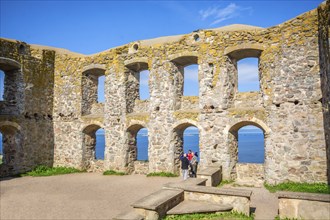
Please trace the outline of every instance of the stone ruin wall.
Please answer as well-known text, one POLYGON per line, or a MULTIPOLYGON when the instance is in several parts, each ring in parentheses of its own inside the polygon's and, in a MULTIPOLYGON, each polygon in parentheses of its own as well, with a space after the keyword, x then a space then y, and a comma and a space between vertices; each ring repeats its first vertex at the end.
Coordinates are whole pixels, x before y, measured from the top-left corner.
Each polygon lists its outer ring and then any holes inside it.
POLYGON ((5 176, 11 174, 15 174, 29 170, 37 164, 43 164, 51 166, 53 163, 54 147, 53 114, 53 102, 54 72, 55 52, 50 50, 36 50, 31 48, 30 45, 20 42, 0 40, 0 69, 5 72, 5 82, 4 101, 0 101, 0 130, 3 135, 3 141, 4 163, 0 165, 1 176, 5 176))
POLYGON ((270 183, 277 183, 285 181, 326 182, 327 163, 325 133, 330 131, 326 123, 329 119, 329 111, 322 112, 329 100, 327 63, 324 58, 326 45, 321 43, 319 37, 327 27, 324 17, 326 4, 315 10, 308 12, 280 25, 268 28, 249 28, 232 31, 224 29, 214 30, 201 30, 178 37, 169 37, 167 41, 155 40, 138 41, 93 55, 86 56, 54 48, 45 48, 27 45, 21 42, 1 39, 0 56, 19 62, 22 78, 18 87, 21 101, 16 104, 17 111, 9 111, 7 106, 1 108, 0 129, 4 136, 13 137, 17 143, 9 149, 15 149, 14 166, 10 163, 1 166, 2 170, 10 169, 9 173, 21 172, 38 164, 69 166, 88 169, 92 171, 112 169, 139 173, 138 167, 149 172, 161 171, 178 172, 178 156, 182 151, 182 135, 185 128, 192 125, 199 129, 200 167, 205 167, 213 164, 222 165, 223 179, 236 178, 237 148, 237 130, 246 125, 254 125, 262 129, 265 135, 265 180, 270 183), (259 57, 260 91, 243 93, 237 91, 237 72, 236 61, 246 57, 259 57), (192 64, 199 64, 199 97, 182 97, 183 83, 183 67, 192 64), (149 164, 136 163, 136 133, 143 127, 148 128, 149 146, 149 164), (102 162, 94 160, 95 130, 104 127, 106 145, 105 158, 102 162), (139 100, 139 72, 146 69, 150 71, 149 80, 150 98, 146 100, 139 100), (105 75, 105 103, 97 103, 95 92, 97 87, 96 78, 101 75, 105 75), (13 130, 14 135, 6 135, 6 129, 13 130), (24 54, 19 50, 24 45, 24 54), (320 79, 320 65, 322 74, 320 79))
POLYGON ((320 67, 321 82, 321 86, 323 97, 322 104, 323 102, 324 126, 327 151, 328 183, 330 183, 330 85, 330 49, 329 40, 330 34, 329 36, 330 30, 330 15, 329 13, 330 9, 330 5, 329 0, 326 5, 318 8, 319 32, 319 49, 321 56, 319 57, 320 67))

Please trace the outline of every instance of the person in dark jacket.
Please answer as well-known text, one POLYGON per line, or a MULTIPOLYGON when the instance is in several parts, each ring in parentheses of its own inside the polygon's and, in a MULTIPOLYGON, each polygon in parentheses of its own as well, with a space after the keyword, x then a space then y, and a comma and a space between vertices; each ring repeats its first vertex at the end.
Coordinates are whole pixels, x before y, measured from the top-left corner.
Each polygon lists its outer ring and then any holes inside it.
POLYGON ((183 178, 183 180, 186 180, 188 177, 188 170, 190 163, 187 157, 187 154, 183 154, 183 156, 182 154, 180 158, 181 162, 181 166, 183 178))

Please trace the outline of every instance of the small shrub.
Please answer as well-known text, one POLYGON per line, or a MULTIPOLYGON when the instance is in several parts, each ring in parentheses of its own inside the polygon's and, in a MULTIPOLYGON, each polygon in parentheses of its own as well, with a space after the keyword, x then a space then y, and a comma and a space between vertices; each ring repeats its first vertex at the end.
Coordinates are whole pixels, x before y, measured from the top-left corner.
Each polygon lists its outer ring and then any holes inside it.
POLYGON ((252 220, 254 219, 253 215, 249 216, 248 216, 244 214, 233 211, 233 212, 212 213, 207 214, 203 213, 204 214, 193 214, 173 215, 167 216, 166 215, 165 220, 207 220, 205 219, 212 220, 233 220, 231 219, 240 220, 252 220))
POLYGON ((120 176, 127 175, 127 173, 123 172, 116 171, 112 170, 106 170, 108 171, 104 171, 103 174, 104 175, 119 175, 120 176))
POLYGON ((275 185, 271 185, 266 183, 264 184, 265 188, 269 190, 270 192, 283 191, 301 192, 316 193, 330 194, 330 186, 324 183, 306 183, 288 182, 284 182, 286 183, 282 183, 275 185))
POLYGON ((50 167, 42 165, 38 166, 36 168, 29 172, 20 175, 23 176, 47 176, 58 175, 74 173, 85 172, 71 167, 50 167))
POLYGON ((155 172, 147 174, 147 177, 159 176, 162 177, 178 177, 178 175, 168 172, 155 172))

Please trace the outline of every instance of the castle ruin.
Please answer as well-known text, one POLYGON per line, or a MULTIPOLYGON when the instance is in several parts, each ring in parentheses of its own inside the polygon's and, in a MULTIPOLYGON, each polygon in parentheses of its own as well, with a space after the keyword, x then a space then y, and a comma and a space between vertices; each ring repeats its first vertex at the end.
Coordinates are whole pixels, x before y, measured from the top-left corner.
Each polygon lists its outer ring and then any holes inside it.
POLYGON ((4 100, 0 102, 0 130, 3 135, 3 162, 0 166, 1 176, 7 176, 27 171, 41 164, 51 166, 68 166, 93 171, 113 169, 131 173, 168 172, 179 172, 179 156, 182 151, 183 131, 190 126, 195 126, 199 130, 200 168, 216 164, 221 166, 224 179, 237 179, 238 168, 261 173, 262 179, 272 184, 289 180, 299 182, 327 182, 329 177, 330 134, 329 31, 329 1, 315 9, 277 26, 262 28, 244 25, 235 25, 209 30, 198 30, 189 34, 137 41, 93 55, 83 55, 61 49, 27 44, 16 40, 0 39, 0 69, 5 73, 4 100), (237 147, 238 130, 245 125, 254 125, 264 131, 265 161, 262 165, 237 163, 237 147), (248 57, 258 58, 260 92, 238 92, 237 61, 248 57), (183 96, 184 66, 198 63, 199 97, 183 96), (144 162, 136 160, 136 134, 142 128, 147 128, 149 140, 148 152, 149 160, 144 162), (106 144, 104 160, 95 160, 95 131, 104 127, 106 144), (151 97, 147 100, 139 100, 140 72, 144 70, 150 70, 149 85, 151 97), (98 77, 105 75, 105 103, 97 102, 98 77))

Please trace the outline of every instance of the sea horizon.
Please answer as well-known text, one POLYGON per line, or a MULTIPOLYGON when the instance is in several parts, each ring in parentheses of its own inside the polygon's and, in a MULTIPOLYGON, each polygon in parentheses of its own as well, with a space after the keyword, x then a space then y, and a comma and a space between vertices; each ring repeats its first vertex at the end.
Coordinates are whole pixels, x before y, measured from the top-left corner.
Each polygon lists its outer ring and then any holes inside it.
MULTIPOLYGON (((243 163, 264 163, 264 136, 261 130, 257 128, 258 129, 241 129, 238 135, 239 142, 238 145, 238 162, 243 163)), ((195 129, 189 130, 187 128, 183 135, 184 141, 184 152, 188 152, 189 149, 200 154, 199 145, 199 133, 195 129)), ((137 145, 138 151, 137 160, 148 160, 148 133, 146 129, 141 129, 137 136, 137 145)), ((103 129, 99 129, 96 134, 96 159, 104 159, 104 152, 105 144, 104 131, 103 129)), ((0 135, 0 154, 3 154, 2 143, 2 135, 0 135)))

